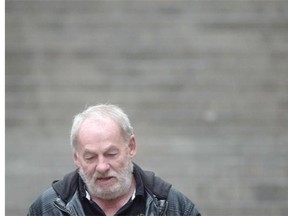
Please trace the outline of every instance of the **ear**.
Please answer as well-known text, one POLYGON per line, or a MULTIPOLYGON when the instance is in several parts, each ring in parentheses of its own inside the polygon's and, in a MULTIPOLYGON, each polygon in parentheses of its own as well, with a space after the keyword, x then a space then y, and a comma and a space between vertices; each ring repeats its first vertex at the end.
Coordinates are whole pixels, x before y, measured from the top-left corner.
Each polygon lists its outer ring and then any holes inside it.
POLYGON ((135 136, 133 135, 132 135, 129 141, 129 155, 131 159, 134 158, 137 153, 137 149, 135 136))
POLYGON ((78 154, 75 149, 73 153, 73 158, 74 164, 78 167, 80 167, 80 163, 79 159, 78 154))

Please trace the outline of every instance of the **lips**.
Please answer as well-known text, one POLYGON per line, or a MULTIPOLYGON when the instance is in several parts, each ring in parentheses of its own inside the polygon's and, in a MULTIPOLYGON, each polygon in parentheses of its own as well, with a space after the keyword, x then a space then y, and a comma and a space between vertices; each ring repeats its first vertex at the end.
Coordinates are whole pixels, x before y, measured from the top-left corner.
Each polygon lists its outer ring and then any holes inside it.
POLYGON ((102 184, 108 184, 112 182, 114 178, 115 177, 98 177, 96 180, 97 183, 102 184))

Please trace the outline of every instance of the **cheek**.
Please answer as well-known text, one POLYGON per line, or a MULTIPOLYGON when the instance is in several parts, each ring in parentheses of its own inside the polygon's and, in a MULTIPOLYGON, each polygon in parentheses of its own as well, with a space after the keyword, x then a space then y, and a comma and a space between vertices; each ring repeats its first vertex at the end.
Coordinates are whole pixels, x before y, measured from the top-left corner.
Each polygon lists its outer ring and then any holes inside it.
POLYGON ((126 167, 129 162, 131 162, 131 160, 128 156, 127 158, 127 155, 125 155, 123 156, 113 163, 113 165, 111 164, 115 170, 121 170, 125 167, 126 167))
POLYGON ((82 169, 87 176, 92 177, 95 171, 95 165, 90 164, 88 165, 84 163, 82 163, 81 166, 82 169))

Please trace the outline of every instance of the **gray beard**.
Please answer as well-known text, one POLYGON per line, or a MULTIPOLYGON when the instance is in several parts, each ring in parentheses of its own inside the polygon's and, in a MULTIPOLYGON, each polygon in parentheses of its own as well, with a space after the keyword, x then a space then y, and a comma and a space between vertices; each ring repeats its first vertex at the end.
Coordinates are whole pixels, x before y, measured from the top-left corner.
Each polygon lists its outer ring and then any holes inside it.
POLYGON ((112 186, 108 188, 99 187, 95 185, 95 184, 97 177, 97 173, 94 173, 92 177, 89 178, 85 173, 83 169, 79 167, 79 173, 85 184, 90 195, 95 196, 98 198, 106 200, 110 200, 114 199, 123 195, 129 191, 132 184, 132 179, 133 165, 131 161, 127 161, 127 164, 119 172, 111 171, 113 176, 117 178, 117 182, 112 186))

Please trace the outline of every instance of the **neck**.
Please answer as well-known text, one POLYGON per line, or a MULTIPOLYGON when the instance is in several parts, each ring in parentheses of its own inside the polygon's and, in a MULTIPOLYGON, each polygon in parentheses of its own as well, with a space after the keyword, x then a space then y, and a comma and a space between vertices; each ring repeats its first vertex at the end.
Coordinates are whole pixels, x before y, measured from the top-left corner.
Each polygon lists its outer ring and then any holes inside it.
POLYGON ((136 183, 134 177, 133 177, 131 186, 128 192, 114 199, 108 200, 97 198, 99 197, 92 196, 92 200, 98 204, 100 208, 104 211, 107 216, 110 215, 115 215, 118 210, 127 203, 133 194, 136 189, 136 183))

